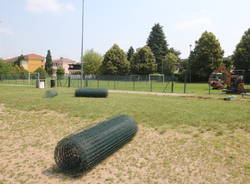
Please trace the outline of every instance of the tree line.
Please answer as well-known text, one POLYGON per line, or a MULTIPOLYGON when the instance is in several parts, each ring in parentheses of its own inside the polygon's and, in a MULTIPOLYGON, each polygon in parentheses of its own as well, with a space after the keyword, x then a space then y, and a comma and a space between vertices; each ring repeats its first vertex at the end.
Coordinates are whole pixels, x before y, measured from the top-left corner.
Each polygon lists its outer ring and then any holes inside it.
POLYGON ((131 45, 127 53, 124 51, 115 43, 103 56, 92 49, 92 50, 87 51, 83 57, 84 65, 84 74, 125 75, 129 74, 142 75, 146 75, 156 73, 168 75, 175 73, 183 78, 189 71, 189 75, 192 76, 193 81, 206 81, 211 73, 221 65, 226 66, 229 71, 234 69, 241 70, 250 71, 250 28, 245 32, 240 42, 237 46, 232 56, 224 57, 224 51, 221 47, 220 42, 212 32, 205 31, 195 43, 195 47, 187 59, 180 59, 180 55, 181 53, 173 48, 169 48, 163 28, 160 24, 155 24, 152 29, 146 43, 146 45, 135 50, 131 45))
MULTIPOLYGON (((220 42, 212 32, 205 31, 195 43, 195 47, 187 59, 180 59, 180 53, 179 51, 169 47, 163 28, 160 24, 155 24, 152 29, 146 42, 146 45, 140 48, 135 49, 131 46, 127 52, 123 50, 115 43, 103 56, 92 49, 87 51, 83 56, 84 66, 84 74, 120 75, 145 75, 157 73, 168 75, 177 75, 183 79, 188 72, 193 81, 206 81, 211 73, 221 65, 226 66, 229 71, 234 69, 247 71, 250 76, 250 27, 243 35, 232 56, 224 57, 224 51, 221 47, 220 42)), ((25 58, 21 54, 14 63, 10 64, 0 62, 0 74, 7 74, 28 73, 19 63, 25 58)), ((43 68, 39 68, 35 71, 43 75, 52 75, 52 58, 50 50, 49 50, 46 57, 45 70, 43 68)), ((59 75, 64 75, 64 68, 58 68, 57 73, 59 75)), ((250 78, 248 75, 248 81, 250 78)))
POLYGON ((93 74, 116 75, 126 75, 130 74, 143 75, 154 74, 152 73, 170 74, 174 72, 177 68, 179 64, 180 60, 180 55, 181 53, 173 48, 168 48, 168 44, 164 33, 163 28, 160 24, 155 24, 151 32, 147 41, 146 45, 140 48, 135 49, 131 46, 127 53, 120 48, 116 43, 106 52, 104 56, 92 50, 87 51, 83 57, 84 65, 84 74, 93 74))

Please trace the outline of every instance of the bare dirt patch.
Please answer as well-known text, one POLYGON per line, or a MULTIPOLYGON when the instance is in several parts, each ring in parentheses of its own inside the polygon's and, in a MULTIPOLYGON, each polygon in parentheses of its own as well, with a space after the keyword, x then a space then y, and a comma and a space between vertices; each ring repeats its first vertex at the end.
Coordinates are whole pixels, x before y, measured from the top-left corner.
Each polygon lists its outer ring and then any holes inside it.
POLYGON ((165 93, 155 92, 151 92, 135 91, 130 91, 114 90, 109 90, 109 92, 114 93, 133 94, 138 94, 151 95, 166 96, 174 96, 185 97, 192 96, 194 95, 186 94, 170 93, 165 93))
POLYGON ((77 177, 68 176, 59 172, 54 164, 53 152, 58 141, 65 136, 77 131, 81 128, 95 123, 78 118, 70 118, 65 115, 47 111, 31 112, 19 111, 12 109, 7 109, 1 114, 0 129, 0 183, 8 184, 23 183, 50 183, 57 184, 66 183, 80 184, 84 183, 99 184, 111 183, 120 184, 136 184, 140 183, 155 184, 173 184, 177 183, 194 184, 204 183, 219 184, 238 183, 247 184, 250 180, 250 175, 249 170, 244 166, 250 163, 250 135, 242 130, 238 130, 221 136, 217 136, 212 132, 208 132, 196 134, 197 130, 191 127, 194 133, 181 133, 176 131, 170 130, 161 135, 153 129, 142 126, 139 126, 139 131, 135 138, 128 144, 89 172, 77 177))

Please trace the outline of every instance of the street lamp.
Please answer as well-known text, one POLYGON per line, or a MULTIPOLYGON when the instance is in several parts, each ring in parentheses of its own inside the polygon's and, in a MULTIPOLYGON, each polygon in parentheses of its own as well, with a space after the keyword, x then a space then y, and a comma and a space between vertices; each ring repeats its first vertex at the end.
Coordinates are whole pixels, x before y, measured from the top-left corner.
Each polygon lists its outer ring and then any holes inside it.
POLYGON ((189 81, 191 84, 191 57, 190 59, 192 50, 192 44, 188 45, 190 46, 190 51, 189 64, 189 81))
POLYGON ((81 43, 81 88, 83 88, 83 72, 84 74, 83 69, 83 62, 84 64, 83 57, 83 47, 84 33, 84 14, 85 4, 85 0, 82 0, 82 28, 81 43))

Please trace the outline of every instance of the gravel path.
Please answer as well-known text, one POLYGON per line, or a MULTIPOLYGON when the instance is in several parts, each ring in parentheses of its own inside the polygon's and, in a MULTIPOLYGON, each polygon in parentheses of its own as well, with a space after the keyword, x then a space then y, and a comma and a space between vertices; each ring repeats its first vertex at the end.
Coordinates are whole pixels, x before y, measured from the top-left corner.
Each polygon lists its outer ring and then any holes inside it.
POLYGON ((151 95, 166 96, 172 96, 185 97, 189 97, 194 96, 190 94, 186 94, 170 93, 166 93, 156 92, 152 92, 136 91, 129 91, 113 90, 109 90, 110 93, 116 93, 131 94, 138 94, 151 95))

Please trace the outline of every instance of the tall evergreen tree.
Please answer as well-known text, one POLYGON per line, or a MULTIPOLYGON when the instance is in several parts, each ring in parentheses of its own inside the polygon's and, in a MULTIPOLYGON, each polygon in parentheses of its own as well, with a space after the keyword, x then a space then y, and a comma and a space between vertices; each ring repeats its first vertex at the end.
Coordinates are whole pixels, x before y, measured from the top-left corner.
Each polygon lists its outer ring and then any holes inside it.
POLYGON ((196 41, 196 46, 194 50, 191 54, 189 59, 190 59, 191 64, 192 78, 197 81, 204 81, 208 80, 209 75, 222 64, 223 60, 224 51, 222 49, 219 41, 213 33, 205 31, 202 35, 198 41, 196 41))
POLYGON ((46 58, 45 69, 45 70, 50 77, 52 74, 52 65, 53 67, 51 52, 52 51, 48 50, 46 58))
POLYGON ((101 68, 101 70, 103 74, 116 75, 124 75, 129 73, 130 69, 130 64, 128 60, 127 61, 127 56, 126 54, 118 45, 114 44, 110 50, 105 53, 103 61, 101 68))
POLYGON ((134 53, 135 52, 133 47, 131 46, 128 51, 127 54, 127 60, 131 62, 132 57, 134 53))
POLYGON ((131 71, 133 74, 146 75, 151 74, 155 72, 156 72, 157 66, 154 54, 153 53, 150 48, 151 47, 145 46, 142 48, 138 49, 136 53, 133 56, 131 62, 131 71))
POLYGON ((151 32, 147 41, 147 45, 151 48, 152 52, 153 52, 156 59, 156 62, 158 66, 157 68, 157 72, 162 73, 163 68, 162 67, 164 60, 165 57, 168 51, 168 46, 165 35, 163 29, 163 27, 159 24, 155 24, 153 27, 151 32))
POLYGON ((16 59, 18 60, 14 61, 14 65, 16 65, 20 67, 21 66, 21 62, 26 59, 25 58, 23 55, 21 55, 16 59))
POLYGON ((234 53, 232 58, 235 66, 236 68, 237 69, 250 70, 250 27, 244 34, 240 42, 236 47, 236 49, 234 53))

